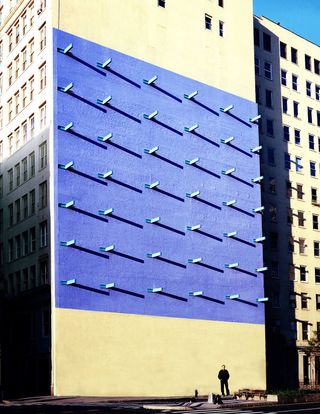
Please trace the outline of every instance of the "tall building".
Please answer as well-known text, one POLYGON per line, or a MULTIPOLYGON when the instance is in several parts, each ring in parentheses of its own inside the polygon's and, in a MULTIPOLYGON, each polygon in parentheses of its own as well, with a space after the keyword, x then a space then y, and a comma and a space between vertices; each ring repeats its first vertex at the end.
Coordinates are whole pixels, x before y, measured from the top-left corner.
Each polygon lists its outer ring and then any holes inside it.
POLYGON ((260 133, 263 150, 261 167, 264 178, 263 203, 265 207, 264 228, 268 241, 265 245, 265 257, 269 269, 266 275, 266 284, 267 294, 271 300, 267 308, 267 341, 268 385, 275 389, 300 386, 301 387, 319 385, 320 376, 319 356, 311 355, 308 340, 320 334, 320 309, 319 194, 320 110, 320 62, 318 46, 265 17, 255 17, 254 22, 256 97, 262 117, 260 133))
POLYGON ((2 377, 4 389, 11 393, 41 392, 50 385, 53 395, 173 396, 219 391, 217 373, 223 363, 231 372, 231 388, 265 388, 264 264, 262 254, 262 228, 257 106, 254 100, 254 62, 251 0, 246 0, 237 5, 229 0, 94 0, 61 0, 52 2, 20 1, 5 10, 1 29, 3 82, 1 104, 3 109, 1 174, 3 178, 2 278, 7 308, 16 319, 5 318, 2 377), (13 371, 5 356, 20 357, 13 371), (30 368, 35 374, 32 380, 29 375, 30 368))

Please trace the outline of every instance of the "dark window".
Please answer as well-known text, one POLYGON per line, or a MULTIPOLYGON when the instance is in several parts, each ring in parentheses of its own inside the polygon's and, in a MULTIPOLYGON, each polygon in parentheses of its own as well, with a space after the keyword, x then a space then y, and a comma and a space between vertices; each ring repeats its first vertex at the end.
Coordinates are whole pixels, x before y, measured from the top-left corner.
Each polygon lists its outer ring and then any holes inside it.
POLYGON ((307 309, 308 307, 308 298, 306 293, 301 293, 301 309, 307 309))
POLYGON ((320 310, 320 295, 318 294, 316 294, 316 309, 319 310, 320 310))
POLYGON ((289 126, 283 126, 283 137, 284 141, 289 141, 290 139, 290 131, 289 126))
POLYGON ((320 75, 320 64, 319 60, 315 59, 314 60, 314 72, 319 75, 320 75))
POLYGON ((316 215, 313 214, 312 217, 313 229, 318 230, 319 228, 319 224, 318 217, 320 216, 316 215))
POLYGON ((166 6, 165 1, 166 0, 158 0, 158 6, 161 7, 165 8, 165 4, 166 6))
POLYGON ((278 233, 272 232, 270 234, 270 245, 271 249, 277 249, 278 245, 278 233))
POLYGON ((284 97, 282 97, 282 105, 283 113, 288 113, 288 98, 284 97))
POLYGON ((315 268, 315 283, 320 283, 320 268, 315 268))
POLYGON ((287 208, 287 224, 291 225, 292 223, 293 225, 293 213, 291 208, 287 208))
POLYGON ((298 60, 297 49, 296 49, 292 47, 291 48, 291 59, 292 63, 296 63, 297 65, 298 60))
POLYGON ((290 154, 286 153, 284 153, 284 158, 285 168, 289 170, 291 169, 291 163, 290 154))
POLYGON ((317 203, 317 189, 315 188, 311 188, 311 197, 312 203, 317 203))
POLYGON ((299 103, 295 101, 293 102, 294 116, 296 118, 298 118, 299 114, 299 103))
POLYGON ((317 126, 320 126, 320 111, 317 111, 317 126))
POLYGON ((224 37, 224 23, 223 21, 219 21, 219 35, 220 37, 224 37))
POLYGON ((205 14, 205 27, 207 30, 211 30, 212 28, 212 16, 211 16, 207 14, 205 14))
POLYGON ((289 236, 288 239, 288 250, 290 253, 294 253, 294 240, 292 236, 289 236))
POLYGON ((305 67, 307 70, 311 70, 311 57, 305 54, 305 67))
POLYGON ((264 77, 270 80, 272 80, 273 76, 272 75, 272 63, 265 61, 264 64, 264 77))
POLYGON ((281 70, 281 81, 282 85, 287 86, 287 72, 285 70, 281 70))
POLYGON ((280 56, 286 59, 287 57, 287 45, 284 43, 280 41, 280 56))
POLYGON ((304 220, 305 222, 304 216, 304 212, 302 211, 298 211, 298 226, 303 227, 304 227, 304 220))
POLYGON ((306 266, 304 266, 300 265, 300 280, 301 282, 305 282, 307 281, 307 277, 306 266))
POLYGON ((271 52, 271 36, 269 34, 265 33, 263 33, 263 46, 264 50, 271 52))
POLYGON ((315 145, 314 136, 310 134, 309 135, 309 148, 310 150, 314 150, 315 149, 315 145))
POLYGON ((320 98, 320 87, 319 85, 315 85, 315 96, 316 100, 318 100, 319 102, 320 98))
POLYGON ((308 123, 312 123, 313 122, 313 118, 312 113, 313 115, 313 109, 309 107, 307 109, 307 113, 308 123))
POLYGON ((297 184, 297 198, 301 200, 302 200, 304 195, 303 190, 303 185, 299 184, 297 184))
MULTIPOLYGON (((304 321, 302 321, 302 340, 308 340, 308 322, 304 321)), ((307 358, 308 360, 308 357, 307 358)))
POLYGON ((292 183, 290 181, 286 181, 286 193, 287 197, 290 197, 288 198, 292 197, 292 183))
POLYGON ((254 28, 254 42, 255 46, 258 46, 259 48, 260 44, 260 33, 258 29, 256 28, 254 28))
POLYGON ((292 77, 292 89, 296 91, 298 90, 298 78, 297 76, 293 74, 292 77))
POLYGON ((319 253, 320 245, 319 241, 314 241, 314 255, 315 257, 319 257, 319 253))
POLYGON ((310 162, 310 176, 312 177, 316 177, 316 163, 311 161, 310 162))
POLYGON ((274 127, 273 120, 267 119, 266 122, 266 131, 268 136, 274 136, 274 127))
POLYGON ((301 143, 301 141, 300 130, 295 129, 294 131, 295 143, 296 145, 300 145, 301 143))
POLYGON ((311 82, 307 81, 306 82, 306 95, 310 97, 311 97, 311 82))
POLYGON ((272 91, 270 90, 265 90, 265 93, 266 105, 268 108, 272 108, 273 106, 273 98, 272 91))
POLYGON ((220 7, 224 7, 224 0, 218 0, 218 4, 220 7))

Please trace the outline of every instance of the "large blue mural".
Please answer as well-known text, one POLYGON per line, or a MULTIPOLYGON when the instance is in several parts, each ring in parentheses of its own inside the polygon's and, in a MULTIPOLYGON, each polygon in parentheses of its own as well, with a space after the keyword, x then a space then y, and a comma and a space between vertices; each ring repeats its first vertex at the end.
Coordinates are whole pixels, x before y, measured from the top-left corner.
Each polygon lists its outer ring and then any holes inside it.
POLYGON ((210 320, 243 322, 259 324, 264 323, 264 306, 261 210, 258 129, 256 104, 212 87, 59 30, 54 30, 54 144, 56 284, 56 307, 210 320))

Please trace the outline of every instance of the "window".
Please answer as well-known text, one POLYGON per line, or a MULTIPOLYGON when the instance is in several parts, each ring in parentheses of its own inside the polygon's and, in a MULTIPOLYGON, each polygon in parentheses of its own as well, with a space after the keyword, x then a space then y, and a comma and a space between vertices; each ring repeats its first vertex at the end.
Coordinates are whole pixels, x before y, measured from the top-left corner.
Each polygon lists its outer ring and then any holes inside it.
POLYGON ((292 89, 296 91, 298 91, 298 76, 297 76, 293 74, 292 75, 292 89))
POLYGON ((11 262, 14 260, 13 247, 13 239, 9 239, 8 242, 8 261, 11 262))
POLYGON ((35 214, 35 190, 33 190, 29 192, 30 208, 30 213, 31 215, 35 214))
POLYGON ((319 60, 315 59, 314 60, 314 72, 318 75, 320 75, 320 64, 319 60))
POLYGON ((294 132, 295 143, 296 145, 300 145, 301 143, 301 141, 300 130, 295 129, 294 132))
POLYGON ((44 49, 46 45, 46 26, 45 24, 39 29, 40 45, 40 51, 44 49))
POLYGON ((34 23, 34 4, 32 3, 29 7, 29 15, 30 27, 32 27, 34 23))
POLYGON ((307 113, 308 123, 313 123, 313 109, 309 107, 307 109, 307 113))
POLYGON ((45 127, 46 125, 46 103, 42 104, 39 108, 40 116, 40 127, 41 129, 45 127))
POLYGON ((27 100, 27 87, 25 83, 22 87, 22 108, 25 108, 27 100))
POLYGON ((320 98, 320 87, 319 85, 315 85, 315 96, 316 100, 318 100, 319 102, 320 98))
POLYGON ((312 222, 313 228, 314 230, 318 230, 319 228, 319 219, 318 221, 319 216, 314 214, 312 216, 312 222))
POLYGON ((288 198, 292 197, 292 183, 290 181, 286 181, 286 195, 288 198))
POLYGON ((320 268, 315 268, 315 283, 320 283, 320 268))
POLYGON ((294 240, 292 236, 289 236, 288 239, 288 249, 289 253, 294 253, 294 240))
POLYGON ((288 141, 286 142, 290 141, 290 130, 289 126, 284 125, 283 128, 283 137, 284 141, 288 141))
POLYGON ((19 259, 21 256, 21 240, 20 235, 17 235, 15 238, 15 259, 19 259))
POLYGON ((311 97, 311 84, 312 86, 311 82, 307 81, 306 82, 306 95, 310 97, 311 97))
POLYGON ((266 105, 268 108, 272 108, 273 106, 273 98, 272 91, 267 89, 265 91, 265 95, 266 105))
POLYGON ((212 16, 211 16, 207 14, 205 14, 205 29, 210 30, 212 29, 212 16))
POLYGON ((307 282, 307 275, 306 266, 304 266, 300 265, 300 281, 303 282, 307 282))
POLYGON ((218 4, 220 7, 224 7, 224 0, 218 0, 218 4))
POLYGON ((310 70, 311 70, 311 57, 305 54, 305 69, 310 70))
POLYGON ((254 45, 259 47, 260 45, 260 34, 259 29, 255 28, 254 29, 254 45))
POLYGON ((289 208, 288 206, 287 211, 287 224, 291 225, 292 223, 293 225, 293 215, 292 208, 289 208))
POLYGON ((311 188, 311 197, 312 203, 317 203, 317 189, 315 188, 311 188))
POLYGON ((34 77, 31 77, 29 80, 29 87, 30 101, 32 101, 34 97, 34 77))
POLYGON ((296 172, 302 172, 303 167, 302 165, 302 161, 301 157, 296 156, 295 158, 296 172))
POLYGON ((33 113, 29 118, 29 123, 30 137, 32 138, 34 136, 35 126, 35 118, 33 113))
POLYGON ((299 103, 295 101, 293 103, 293 112, 294 112, 293 114, 295 118, 298 118, 299 116, 299 103))
POLYGON ((303 185, 299 184, 297 184, 297 198, 300 200, 302 200, 304 195, 303 190, 303 185))
POLYGON ((268 34, 264 32, 263 33, 263 46, 264 50, 271 52, 271 36, 268 34))
POLYGON ((292 47, 291 48, 291 62, 297 64, 298 62, 298 56, 297 51, 298 53, 297 49, 296 49, 292 47))
POLYGON ((28 217, 28 194, 26 194, 22 197, 23 211, 23 219, 29 218, 28 217))
POLYGON ((307 340, 309 339, 308 330, 308 322, 304 321, 302 321, 302 340, 307 340))
POLYGON ((30 230, 30 253, 34 252, 36 249, 36 228, 34 227, 33 226, 30 230))
POLYGON ((16 223, 20 222, 21 218, 21 214, 20 199, 19 199, 15 201, 15 205, 16 217, 16 223))
POLYGON ((273 120, 269 119, 267 119, 266 122, 266 131, 267 135, 273 137, 274 135, 274 127, 273 120))
POLYGON ((41 170, 47 166, 47 141, 46 141, 40 145, 39 148, 40 167, 41 170))
POLYGON ((13 189, 13 170, 12 167, 9 171, 8 169, 8 177, 9 187, 9 191, 12 191, 13 189))
POLYGON ((39 225, 40 229, 40 248, 43 248, 47 246, 48 242, 48 230, 47 221, 44 221, 39 225))
POLYGON ((320 251, 319 252, 320 246, 320 245, 319 241, 314 241, 314 255, 315 257, 319 257, 320 251))
POLYGON ((27 29, 27 15, 25 12, 22 16, 22 31, 23 37, 26 33, 27 29))
POLYGON ((15 78, 17 79, 19 76, 20 65, 19 54, 15 59, 14 61, 15 65, 15 78))
POLYGON ((265 61, 264 64, 264 77, 267 79, 272 80, 273 76, 272 75, 272 63, 265 61))
POLYGON ((3 161, 3 142, 1 139, 0 144, 0 162, 3 161))
POLYGON ((285 168, 289 170, 291 169, 291 163, 290 154, 289 154, 285 152, 284 155, 284 160, 285 168))
POLYGON ((166 0, 158 0, 158 6, 161 7, 165 8, 165 4, 166 6, 165 1, 166 0))
POLYGON ((13 112, 13 103, 12 99, 13 98, 9 99, 8 104, 8 120, 10 121, 12 120, 13 112))
POLYGON ((40 90, 43 90, 45 88, 46 84, 46 64, 44 64, 39 68, 40 76, 40 90))
POLYGON ((301 293, 301 309, 308 309, 308 298, 306 293, 301 293))
POLYGON ((20 184, 20 165, 19 163, 15 165, 15 170, 16 184, 17 188, 20 184))
POLYGON ((278 233, 274 232, 271 232, 270 235, 270 245, 271 249, 277 249, 278 245, 278 233))
POLYGON ((273 222, 277 222, 277 210, 275 205, 271 203, 270 204, 269 208, 270 220, 273 222))
POLYGON ((273 165, 275 165, 275 152, 274 148, 270 148, 269 146, 267 153, 268 164, 273 165))
POLYGON ((29 43, 29 60, 30 64, 33 62, 34 58, 34 39, 30 39, 32 40, 29 43))
POLYGON ((34 265, 29 268, 30 282, 30 288, 35 288, 36 286, 36 266, 34 265))
POLYGON ((13 47, 13 36, 12 29, 8 34, 8 49, 9 53, 12 51, 13 47))
POLYGON ((256 57, 255 58, 255 75, 259 76, 260 74, 260 59, 256 57))
POLYGON ((314 150, 315 148, 314 136, 310 134, 308 135, 309 141, 309 148, 310 150, 314 150))
POLYGON ((42 260, 40 263, 40 280, 41 284, 47 284, 49 282, 48 277, 48 261, 46 260, 42 260))
POLYGON ((287 86, 287 71, 283 70, 281 70, 281 83, 283 86, 287 86))
POLYGON ((11 86, 13 81, 13 70, 12 65, 11 63, 8 67, 8 85, 11 86))
POLYGON ((27 139, 27 122, 25 121, 22 125, 22 142, 25 143, 26 143, 27 139))
POLYGON ((13 203, 12 203, 8 205, 8 210, 9 222, 9 226, 13 226, 13 221, 14 223, 13 217, 14 219, 13 210, 13 203))
POLYGON ((220 37, 224 37, 224 23, 223 21, 219 21, 219 35, 220 37))
POLYGON ((284 97, 282 97, 282 107, 283 113, 287 114, 288 112, 288 98, 284 97))
POLYGON ((270 269, 271 273, 271 277, 274 278, 279 278, 279 266, 278 262, 274 261, 272 261, 271 264, 270 269))
POLYGON ((302 211, 298 211, 298 226, 303 227, 304 227, 304 220, 305 222, 304 216, 304 212, 302 211))
POLYGON ((316 177, 316 163, 311 161, 310 162, 310 176, 312 177, 316 177))
POLYGON ((22 255, 24 256, 28 254, 29 252, 29 244, 28 231, 26 231, 22 233, 22 255))
POLYGON ((29 178, 34 177, 35 173, 35 153, 33 152, 29 154, 29 170, 30 168, 29 178))
POLYGON ((17 128, 14 132, 15 146, 17 150, 20 146, 20 128, 17 128))
POLYGON ((318 294, 316 294, 316 310, 320 310, 320 295, 318 294))
POLYGON ((317 126, 320 126, 320 111, 317 111, 317 126))
POLYGON ((39 208, 41 209, 46 207, 47 205, 47 181, 45 181, 39 185, 39 208))
POLYGON ((15 114, 16 116, 19 112, 19 102, 20 104, 19 100, 20 96, 19 98, 19 92, 20 91, 16 92, 14 96, 15 102, 15 114))
POLYGON ((286 59, 287 57, 287 45, 284 43, 280 41, 280 56, 286 59))
POLYGON ((20 40, 20 27, 19 20, 15 25, 15 39, 16 45, 20 40))
POLYGON ((9 154, 12 155, 14 151, 14 147, 13 134, 11 134, 8 136, 9 148, 9 154))

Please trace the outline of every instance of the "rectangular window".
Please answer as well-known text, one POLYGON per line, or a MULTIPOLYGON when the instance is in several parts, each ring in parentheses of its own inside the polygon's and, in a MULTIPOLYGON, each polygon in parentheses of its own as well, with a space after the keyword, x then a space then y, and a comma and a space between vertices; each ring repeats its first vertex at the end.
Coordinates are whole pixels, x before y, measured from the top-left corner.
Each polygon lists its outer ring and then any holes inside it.
POLYGON ((255 75, 259 76, 260 74, 260 59, 256 57, 255 58, 255 75))
MULTIPOLYGON (((277 222, 277 211, 276 206, 270 203, 269 209, 270 219, 273 222, 277 222)), ((270 183, 271 187, 273 184, 274 183, 270 183)), ((274 188, 274 193, 275 191, 275 186, 274 188)))
POLYGON ((210 30, 212 30, 212 16, 211 16, 207 14, 205 14, 205 29, 210 30))
POLYGON ((14 203, 12 203, 8 205, 8 210, 9 222, 9 226, 13 226, 14 219, 13 204, 14 203))
POLYGON ((30 282, 30 288, 35 288, 36 286, 36 266, 34 265, 29 268, 30 282))
POLYGON ((254 45, 259 47, 260 45, 260 33, 259 29, 255 28, 254 29, 254 45))
POLYGON ((304 216, 304 212, 302 211, 298 211, 298 226, 303 227, 304 227, 304 223, 305 221, 304 216))
POLYGON ((12 120, 13 112, 13 102, 12 97, 10 100, 9 98, 8 105, 8 121, 10 122, 12 120))
POLYGON ((40 51, 41 51, 45 48, 46 44, 46 26, 45 24, 40 28, 39 29, 40 46, 40 51))
POLYGON ((29 253, 29 239, 28 235, 29 235, 28 231, 26 231, 22 233, 22 255, 25 256, 29 253))
POLYGON ((218 4, 220 7, 224 7, 224 0, 218 0, 218 4))
POLYGON ((311 82, 307 81, 306 82, 306 95, 310 97, 311 97, 311 86, 312 86, 311 82))
POLYGON ((320 87, 319 85, 315 85, 315 96, 316 100, 318 100, 319 102, 320 98, 320 87))
POLYGON ((165 1, 166 0, 158 0, 158 6, 164 8, 165 8, 165 4, 166 6, 165 1))
POLYGON ((29 43, 29 60, 30 64, 33 63, 34 57, 34 39, 31 39, 29 43))
POLYGON ((14 253, 13 244, 13 239, 9 239, 8 242, 8 261, 11 262, 14 260, 14 256, 13 251, 14 253))
POLYGON ((22 290, 27 290, 28 288, 28 268, 24 268, 26 269, 23 269, 22 274, 22 290))
POLYGON ((320 268, 315 268, 315 283, 320 283, 320 268))
POLYGON ((319 216, 314 214, 312 216, 312 222, 313 228, 314 230, 318 230, 319 228, 319 219, 318 221, 319 216))
POLYGON ((19 112, 19 107, 20 101, 19 90, 16 94, 15 92, 14 98, 15 102, 15 114, 16 116, 19 112))
POLYGON ((286 181, 286 195, 288 198, 292 197, 292 183, 290 181, 286 181))
POLYGON ((14 135, 15 147, 16 149, 20 148, 20 128, 19 127, 14 131, 14 135))
POLYGON ((43 129, 46 125, 46 103, 42 104, 39 108, 40 116, 40 128, 43 129))
POLYGON ((47 141, 46 141, 40 145, 39 148, 39 153, 40 165, 40 169, 42 169, 46 167, 47 165, 47 141))
POLYGON ((315 74, 320 75, 320 64, 319 60, 315 59, 314 60, 314 70, 315 74))
POLYGON ((22 32, 23 36, 26 34, 27 30, 27 15, 25 12, 22 16, 22 32))
POLYGON ((300 265, 300 281, 303 282, 307 282, 307 275, 306 266, 300 265))
POLYGON ((273 137, 274 135, 274 125, 273 120, 269 119, 267 119, 266 122, 266 131, 267 135, 273 137))
POLYGON ((320 111, 317 111, 317 126, 320 126, 320 111))
POLYGON ((19 43, 20 39, 20 27, 19 20, 15 25, 15 42, 16 44, 19 43))
POLYGON ((264 50, 265 50, 269 52, 271 52, 271 36, 268 34, 264 32, 263 33, 263 46, 264 50))
POLYGON ((15 79, 17 79, 18 78, 20 73, 19 74, 20 69, 20 65, 19 54, 15 59, 14 61, 15 65, 15 79))
POLYGON ((291 62, 297 64, 298 62, 298 53, 297 49, 296 49, 292 47, 291 48, 291 62))
POLYGON ((30 208, 30 213, 31 215, 35 214, 35 190, 33 190, 29 192, 30 208))
POLYGON ((303 185, 299 184, 297 184, 297 198, 300 200, 302 200, 304 195, 303 189, 303 185))
POLYGON ((307 109, 307 115, 308 123, 313 123, 313 109, 309 107, 307 109))
POLYGON ((291 163, 290 154, 289 154, 285 152, 284 155, 284 159, 285 169, 286 169, 290 170, 291 168, 291 163))
POLYGON ((36 229, 37 228, 33 227, 30 230, 30 253, 35 252, 36 248, 36 229))
POLYGON ((295 101, 293 103, 293 114, 295 118, 298 118, 299 116, 299 103, 295 101))
POLYGON ((309 134, 308 136, 309 140, 309 148, 310 150, 314 150, 315 148, 314 135, 309 134))
POLYGON ((319 257, 320 251, 319 252, 320 246, 320 245, 319 241, 314 241, 314 255, 315 257, 319 257))
POLYGON ((316 294, 316 310, 320 310, 320 295, 318 294, 316 294))
POLYGON ((219 21, 219 35, 220 37, 224 37, 224 23, 223 21, 219 21))
POLYGON ((290 130, 289 126, 284 125, 283 128, 283 137, 284 141, 288 142, 289 140, 290 142, 290 130))
POLYGON ((310 162, 310 176, 312 177, 316 177, 316 163, 311 161, 310 162))
POLYGON ((303 167, 302 165, 302 161, 301 157, 296 156, 295 158, 296 172, 302 172, 303 167))
POLYGON ((281 83, 283 86, 287 86, 287 71, 283 70, 281 70, 281 83))
POLYGON ((47 246, 48 242, 48 230, 47 221, 43 221, 45 222, 40 223, 39 228, 40 226, 40 248, 43 248, 47 246))
POLYGON ((35 153, 33 152, 29 154, 29 169, 30 173, 29 174, 29 178, 30 178, 34 177, 35 173, 35 153))
POLYGON ((25 143, 27 142, 27 122, 25 121, 22 125, 22 142, 25 143))
POLYGON ((301 143, 301 141, 300 130, 295 129, 294 132, 295 143, 296 145, 300 145, 301 143))
POLYGON ((270 148, 269 146, 267 153, 267 155, 268 163, 271 165, 275 165, 275 152, 274 148, 270 148))
POLYGON ((21 218, 21 214, 20 199, 19 199, 15 201, 15 205, 16 217, 16 223, 20 222, 21 218))
POLYGON ((45 181, 39 185, 39 208, 41 209, 46 207, 47 205, 47 181, 45 181))
POLYGON ((34 136, 35 126, 35 118, 33 113, 29 118, 29 125, 30 137, 32 138, 34 136))
POLYGON ((15 238, 15 259, 19 259, 21 256, 21 240, 20 235, 17 235, 15 238))
POLYGON ((13 47, 13 36, 12 29, 8 34, 8 52, 10 53, 12 51, 13 47))
POLYGON ((308 309, 308 300, 307 293, 301 293, 301 309, 308 309))
POLYGON ((312 203, 317 203, 317 188, 311 188, 311 197, 312 203))
POLYGON ((49 282, 48 271, 48 261, 46 260, 42 260, 40 263, 40 283, 43 285, 48 283, 49 282))
POLYGON ((13 181, 14 183, 13 175, 13 171, 12 167, 9 171, 8 169, 8 175, 9 187, 9 191, 12 191, 13 189, 13 181))
POLYGON ((22 108, 25 108, 27 103, 27 86, 25 83, 22 87, 22 108))
POLYGON ((20 163, 19 163, 15 165, 15 172, 16 182, 16 186, 17 188, 20 184, 20 178, 21 174, 20 169, 20 163))
POLYGON ((272 70, 272 63, 265 61, 264 64, 264 77, 267 79, 271 80, 273 79, 272 70))
POLYGON ((280 41, 280 55, 281 57, 286 59, 287 57, 287 45, 284 43, 280 41))
POLYGON ((34 77, 32 76, 29 80, 29 87, 30 103, 34 98, 34 77))
POLYGON ((302 321, 302 340, 307 340, 309 339, 308 328, 308 322, 304 321, 302 321))
POLYGON ((311 70, 311 58, 310 56, 305 54, 305 69, 310 70, 311 70))
POLYGON ((266 107, 271 108, 273 108, 273 95, 271 90, 267 90, 266 88, 265 93, 265 101, 266 107))
POLYGON ((23 211, 23 219, 29 218, 28 217, 28 194, 26 194, 22 197, 23 211))
POLYGON ((284 97, 282 97, 282 107, 283 113, 287 114, 288 112, 288 98, 284 97))
POLYGON ((298 76, 297 76, 293 74, 292 77, 292 89, 296 91, 298 91, 298 76))

